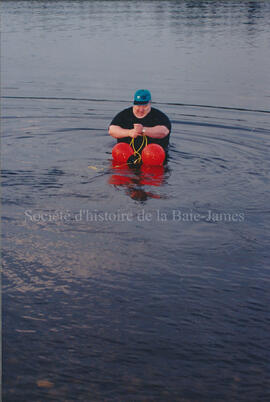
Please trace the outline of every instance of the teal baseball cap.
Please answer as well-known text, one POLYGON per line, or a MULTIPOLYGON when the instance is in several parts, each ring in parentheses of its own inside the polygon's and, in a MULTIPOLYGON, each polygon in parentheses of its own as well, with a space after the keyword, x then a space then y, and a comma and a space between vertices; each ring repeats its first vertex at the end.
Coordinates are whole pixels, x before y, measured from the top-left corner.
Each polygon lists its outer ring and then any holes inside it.
POLYGON ((143 105, 148 104, 151 100, 151 94, 149 90, 145 89, 140 89, 136 91, 134 95, 134 105, 143 105))

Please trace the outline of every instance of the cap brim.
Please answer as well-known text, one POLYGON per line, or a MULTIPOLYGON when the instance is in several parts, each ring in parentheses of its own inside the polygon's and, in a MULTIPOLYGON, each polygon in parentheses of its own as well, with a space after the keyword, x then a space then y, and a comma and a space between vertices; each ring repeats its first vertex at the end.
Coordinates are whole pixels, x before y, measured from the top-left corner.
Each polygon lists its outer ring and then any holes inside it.
POLYGON ((134 105, 145 105, 149 103, 151 101, 143 101, 145 102, 138 101, 134 101, 134 105))

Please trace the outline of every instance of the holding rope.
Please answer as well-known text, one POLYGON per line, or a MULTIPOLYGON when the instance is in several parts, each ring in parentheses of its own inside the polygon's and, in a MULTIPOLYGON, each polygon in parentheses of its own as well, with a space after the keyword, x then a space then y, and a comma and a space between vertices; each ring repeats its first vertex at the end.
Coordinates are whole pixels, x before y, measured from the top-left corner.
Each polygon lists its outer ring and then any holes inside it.
POLYGON ((141 153, 140 153, 144 147, 146 147, 148 143, 146 135, 141 136, 143 137, 142 142, 138 149, 135 148, 134 138, 130 141, 130 145, 132 148, 134 152, 134 154, 129 157, 127 163, 132 166, 138 167, 141 165, 142 161, 141 153))

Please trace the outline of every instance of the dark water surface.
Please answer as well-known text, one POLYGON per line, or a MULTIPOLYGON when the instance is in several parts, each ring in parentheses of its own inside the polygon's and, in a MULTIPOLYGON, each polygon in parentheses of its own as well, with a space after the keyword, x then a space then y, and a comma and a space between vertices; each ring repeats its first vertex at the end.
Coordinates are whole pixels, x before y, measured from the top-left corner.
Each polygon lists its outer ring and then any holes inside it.
POLYGON ((3 343, 3 401, 268 401, 270 397, 269 233, 270 53, 270 1, 2 1, 2 119, 3 343), (134 90, 147 86, 152 92, 154 105, 168 114, 173 124, 168 162, 164 168, 133 170, 112 168, 111 149, 115 142, 107 133, 107 127, 115 113, 130 105, 134 90))

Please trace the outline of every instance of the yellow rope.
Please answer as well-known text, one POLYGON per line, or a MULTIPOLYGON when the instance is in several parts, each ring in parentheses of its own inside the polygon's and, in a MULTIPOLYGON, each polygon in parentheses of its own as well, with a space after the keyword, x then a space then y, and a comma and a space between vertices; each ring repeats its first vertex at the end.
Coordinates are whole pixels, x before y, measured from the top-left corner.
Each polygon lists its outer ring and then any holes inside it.
MULTIPOLYGON (((136 150, 134 142, 134 138, 132 138, 129 145, 131 146, 134 152, 134 156, 135 154, 137 157, 133 163, 134 164, 140 164, 141 160, 141 155, 140 153, 141 149, 148 145, 147 135, 143 135, 143 139, 141 144, 139 148, 136 150)), ((119 165, 115 165, 114 167, 116 168, 121 167, 126 165, 126 163, 119 165)), ((92 166, 91 168, 93 168, 92 166)))
POLYGON ((142 148, 143 148, 148 145, 146 144, 148 143, 146 135, 143 135, 143 139, 141 144, 139 148, 136 150, 134 142, 134 138, 131 139, 130 144, 134 152, 134 155, 138 157, 137 158, 134 162, 134 164, 140 164, 141 160, 141 156, 140 152, 142 148))

